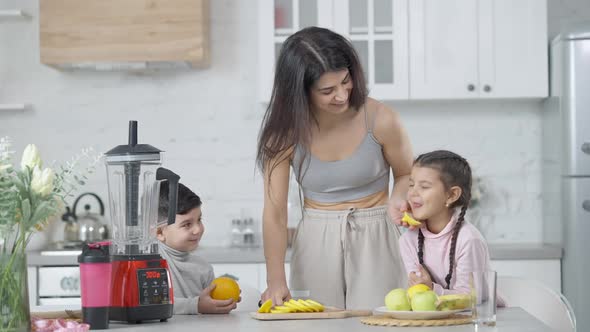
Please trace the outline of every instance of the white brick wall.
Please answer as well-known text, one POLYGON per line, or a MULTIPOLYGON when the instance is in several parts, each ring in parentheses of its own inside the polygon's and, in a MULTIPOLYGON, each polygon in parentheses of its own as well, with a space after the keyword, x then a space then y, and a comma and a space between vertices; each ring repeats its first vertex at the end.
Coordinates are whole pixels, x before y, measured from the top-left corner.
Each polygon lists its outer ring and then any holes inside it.
MULTIPOLYGON (((33 105, 32 111, 0 113, 0 136, 10 135, 15 141, 18 152, 28 143, 33 142, 39 146, 46 160, 64 160, 84 147, 92 146, 100 152, 126 142, 127 120, 139 120, 139 142, 148 143, 167 151, 165 165, 179 173, 184 181, 204 199, 204 215, 207 231, 203 245, 225 244, 230 219, 245 214, 260 219, 262 204, 262 186, 254 167, 256 137, 264 107, 256 102, 256 54, 257 32, 256 9, 252 1, 220 0, 211 1, 211 29, 212 63, 209 69, 145 74, 80 72, 61 72, 40 64, 38 48, 38 0, 2 0, 0 9, 23 8, 34 16, 31 21, 0 21, 0 103, 28 102, 33 105)), ((540 242, 542 229, 540 217, 540 103, 535 101, 396 103, 391 106, 399 110, 412 139, 416 154, 437 148, 450 148, 471 160, 476 173, 490 182, 492 200, 485 217, 494 219, 487 238, 492 242, 540 242)), ((105 172, 101 169, 84 189, 96 192, 106 199, 105 172)))

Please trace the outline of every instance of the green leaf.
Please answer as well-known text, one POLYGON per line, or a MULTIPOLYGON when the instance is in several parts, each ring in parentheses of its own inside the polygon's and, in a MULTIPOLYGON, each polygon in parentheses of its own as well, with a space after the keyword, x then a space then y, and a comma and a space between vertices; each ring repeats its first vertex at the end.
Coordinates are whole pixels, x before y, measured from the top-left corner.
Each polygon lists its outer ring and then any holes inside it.
POLYGON ((28 192, 27 191, 25 184, 21 179, 20 177, 14 177, 13 180, 13 182, 17 189, 21 194, 24 193, 28 192))
POLYGON ((31 214, 31 207, 29 199, 24 199, 21 204, 22 216, 23 214, 23 220, 26 221, 30 220, 31 214))

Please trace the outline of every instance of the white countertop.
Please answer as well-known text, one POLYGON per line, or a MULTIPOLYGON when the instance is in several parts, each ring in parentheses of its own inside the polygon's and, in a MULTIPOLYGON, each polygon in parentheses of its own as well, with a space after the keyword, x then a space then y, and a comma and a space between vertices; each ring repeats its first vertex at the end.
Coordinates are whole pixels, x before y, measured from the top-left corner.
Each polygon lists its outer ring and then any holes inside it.
MULTIPOLYGON (((561 259, 562 255, 562 248, 554 245, 538 244, 489 244, 490 255, 492 260, 538 260, 561 259)), ((252 264, 265 262, 264 255, 262 247, 256 248, 209 247, 198 248, 196 252, 210 263, 215 264, 233 263, 252 264)), ((71 250, 73 251, 56 251, 45 253, 37 251, 32 251, 27 254, 27 259, 28 265, 39 266, 58 266, 77 265, 77 256, 81 251, 71 250)), ((288 250, 286 256, 286 262, 290 261, 291 250, 288 250)))
POLYGON ((520 308, 502 308, 498 310, 497 327, 478 327, 477 331, 474 326, 469 324, 463 325, 440 327, 383 327, 371 326, 361 323, 359 318, 307 320, 259 321, 252 318, 245 312, 233 312, 227 315, 215 315, 175 316, 165 323, 156 322, 152 323, 143 323, 139 325, 114 323, 110 324, 109 330, 124 331, 139 331, 140 326, 142 332, 159 332, 164 329, 181 332, 208 331, 230 331, 234 332, 243 331, 275 332, 302 331, 341 331, 345 332, 352 331, 359 332, 368 331, 373 332, 386 331, 443 332, 441 331, 456 332, 490 331, 499 332, 551 332, 550 328, 520 308))

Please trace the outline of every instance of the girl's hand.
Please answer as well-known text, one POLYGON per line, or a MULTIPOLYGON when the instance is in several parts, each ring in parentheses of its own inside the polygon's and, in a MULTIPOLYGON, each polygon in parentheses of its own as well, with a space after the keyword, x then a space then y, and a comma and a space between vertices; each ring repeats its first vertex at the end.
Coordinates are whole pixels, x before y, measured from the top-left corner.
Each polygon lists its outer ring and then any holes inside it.
MULTIPOLYGON (((218 300, 211 298, 210 293, 216 286, 215 284, 211 284, 211 285, 204 289, 200 295, 199 300, 197 305, 199 313, 210 314, 226 314, 237 307, 237 302, 234 301, 234 299, 222 300, 218 300)), ((242 299, 240 298, 238 302, 242 299)))
POLYGON ((414 272, 414 271, 409 274, 409 278, 408 279, 409 286, 413 286, 417 284, 423 284, 433 289, 433 283, 431 277, 424 267, 421 264, 419 267, 419 271, 418 273, 414 272))
POLYGON ((268 286, 266 290, 262 293, 261 298, 261 303, 264 303, 266 300, 271 299, 274 306, 282 305, 285 301, 291 300, 291 295, 289 290, 285 283, 278 286, 279 287, 268 286))
POLYGON ((411 215, 410 207, 408 202, 404 200, 398 200, 394 201, 390 201, 390 203, 388 206, 388 212, 389 216, 394 223, 399 226, 407 227, 410 230, 418 229, 416 228, 418 227, 409 225, 407 222, 403 222, 402 219, 404 212, 408 212, 411 215))

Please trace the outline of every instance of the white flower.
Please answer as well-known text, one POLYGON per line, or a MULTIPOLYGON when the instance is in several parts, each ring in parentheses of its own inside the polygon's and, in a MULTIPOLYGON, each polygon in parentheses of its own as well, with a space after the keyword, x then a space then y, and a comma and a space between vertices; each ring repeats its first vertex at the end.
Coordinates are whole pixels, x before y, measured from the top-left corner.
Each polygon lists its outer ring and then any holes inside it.
POLYGON ((33 168, 33 174, 31 182, 31 189, 42 196, 46 196, 52 192, 53 188, 53 184, 55 176, 54 172, 50 169, 46 167, 43 171, 38 167, 33 168))
POLYGON ((23 170, 27 168, 34 169, 38 167, 42 167, 42 161, 39 152, 38 148, 33 144, 28 144, 24 150, 21 161, 21 167, 23 170))

